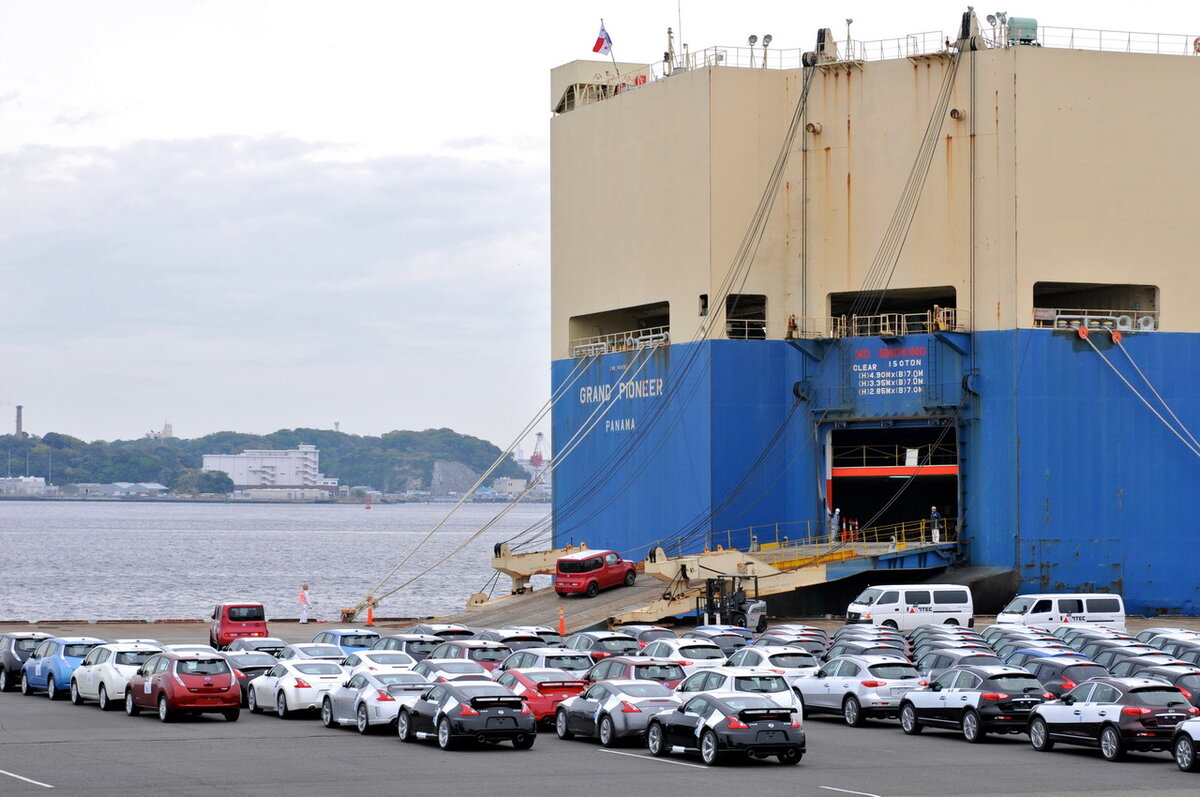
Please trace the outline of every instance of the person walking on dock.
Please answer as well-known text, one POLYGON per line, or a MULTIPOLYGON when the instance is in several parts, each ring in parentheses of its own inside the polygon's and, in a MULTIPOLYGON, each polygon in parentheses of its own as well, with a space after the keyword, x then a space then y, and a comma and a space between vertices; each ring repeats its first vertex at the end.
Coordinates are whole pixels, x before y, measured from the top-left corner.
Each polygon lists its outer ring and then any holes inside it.
POLYGON ((310 611, 312 606, 308 592, 309 586, 307 583, 302 583, 299 595, 299 602, 300 606, 299 621, 302 624, 308 624, 310 617, 310 611))

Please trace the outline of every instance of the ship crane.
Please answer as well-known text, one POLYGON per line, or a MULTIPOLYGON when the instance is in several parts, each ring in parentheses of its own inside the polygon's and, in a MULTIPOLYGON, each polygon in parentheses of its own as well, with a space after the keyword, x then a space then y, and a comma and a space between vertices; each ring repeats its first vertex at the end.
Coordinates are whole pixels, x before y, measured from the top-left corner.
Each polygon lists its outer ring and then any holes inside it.
POLYGON ((528 463, 535 469, 539 469, 545 464, 546 460, 544 453, 544 433, 537 432, 535 446, 528 463))

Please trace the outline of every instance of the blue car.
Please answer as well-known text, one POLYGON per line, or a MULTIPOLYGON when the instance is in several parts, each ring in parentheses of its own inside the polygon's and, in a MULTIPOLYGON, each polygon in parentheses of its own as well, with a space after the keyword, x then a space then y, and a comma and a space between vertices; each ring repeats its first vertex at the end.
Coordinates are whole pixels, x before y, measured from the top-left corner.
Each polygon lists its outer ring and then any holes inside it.
POLYGON ((378 632, 359 628, 347 628, 345 629, 334 629, 321 632, 313 637, 312 642, 338 646, 346 655, 371 649, 380 638, 378 632))
POLYGON ((50 700, 56 700, 68 693, 72 674, 89 652, 98 645, 105 644, 105 640, 91 637, 52 637, 41 642, 22 666, 21 692, 26 695, 45 690, 50 700))

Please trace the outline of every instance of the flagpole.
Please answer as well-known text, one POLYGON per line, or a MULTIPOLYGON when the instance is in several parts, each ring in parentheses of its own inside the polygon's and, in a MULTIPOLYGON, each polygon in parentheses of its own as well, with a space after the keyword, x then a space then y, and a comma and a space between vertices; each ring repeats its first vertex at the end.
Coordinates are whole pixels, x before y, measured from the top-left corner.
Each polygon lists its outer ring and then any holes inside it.
MULTIPOLYGON (((615 55, 612 51, 611 43, 609 49, 610 58, 611 58, 618 77, 621 75, 619 68, 615 60, 615 55)), ((603 18, 601 18, 601 28, 607 33, 603 18)))

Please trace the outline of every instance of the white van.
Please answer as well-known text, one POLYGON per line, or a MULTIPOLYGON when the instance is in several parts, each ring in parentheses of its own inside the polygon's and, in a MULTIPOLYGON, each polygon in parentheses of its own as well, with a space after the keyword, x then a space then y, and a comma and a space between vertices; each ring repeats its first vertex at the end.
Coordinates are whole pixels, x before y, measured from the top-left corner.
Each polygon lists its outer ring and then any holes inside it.
POLYGON ((847 608, 846 623, 866 623, 891 627, 906 632, 921 625, 938 624, 974 626, 973 598, 969 587, 953 584, 876 585, 865 589, 847 608))
POLYGON ((1125 631, 1125 609, 1121 595, 1106 593, 1070 593, 1066 594, 1033 594, 1019 595, 996 616, 996 624, 1015 624, 1052 630, 1064 623, 1078 623, 1102 626, 1125 631))

